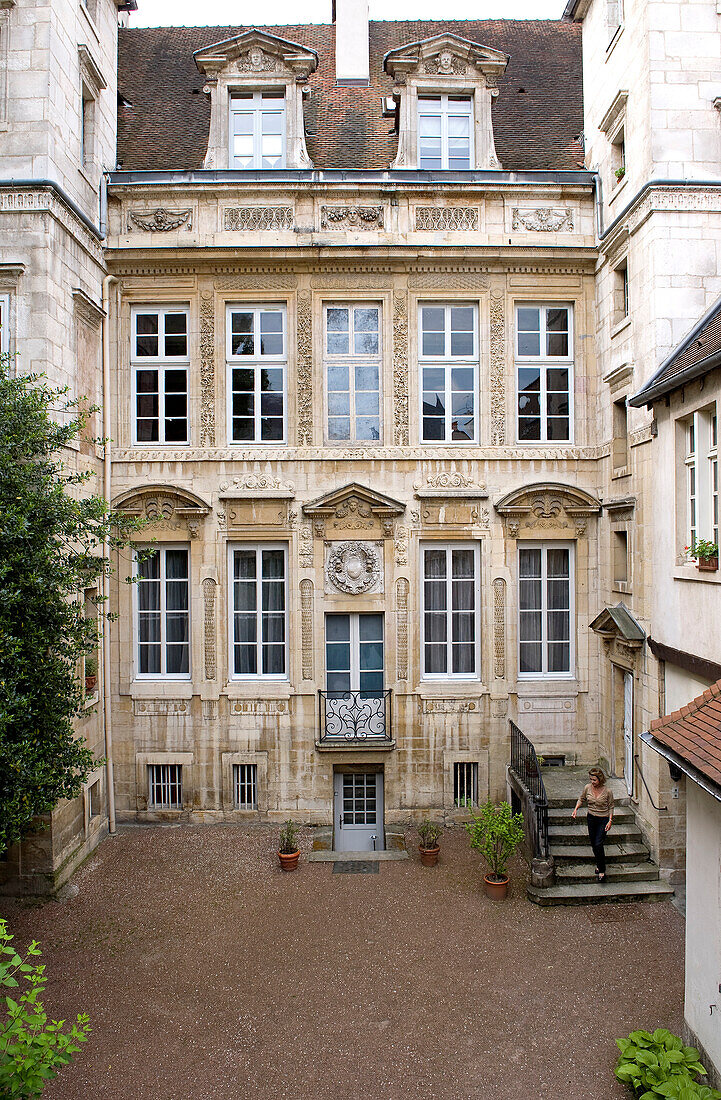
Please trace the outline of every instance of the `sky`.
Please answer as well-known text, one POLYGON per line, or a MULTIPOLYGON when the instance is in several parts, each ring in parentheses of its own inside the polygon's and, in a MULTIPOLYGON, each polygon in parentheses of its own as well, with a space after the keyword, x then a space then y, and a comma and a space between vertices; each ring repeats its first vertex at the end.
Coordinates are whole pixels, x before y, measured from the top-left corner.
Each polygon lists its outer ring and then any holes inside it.
MULTIPOLYGON (((208 0, 201 6, 195 0, 138 0, 138 10, 130 16, 130 26, 197 25, 229 25, 321 23, 330 22, 331 0, 263 0, 262 4, 245 5, 235 0, 208 0)), ((441 7, 440 0, 370 0, 370 18, 375 19, 438 19, 441 11, 449 19, 478 19, 509 18, 514 19, 561 18, 566 0, 445 0, 441 7)))

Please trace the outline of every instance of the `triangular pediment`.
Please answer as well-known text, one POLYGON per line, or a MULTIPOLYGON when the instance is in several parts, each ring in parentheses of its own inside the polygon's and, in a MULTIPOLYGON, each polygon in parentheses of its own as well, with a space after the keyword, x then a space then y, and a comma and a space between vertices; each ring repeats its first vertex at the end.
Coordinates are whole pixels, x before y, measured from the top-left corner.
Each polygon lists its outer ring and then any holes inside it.
POLYGON ((474 68, 493 80, 505 70, 509 59, 506 53, 448 32, 410 43, 388 53, 384 59, 384 69, 396 79, 416 70, 422 74, 453 77, 467 75, 469 67, 474 68))
POLYGON ((299 79, 305 79, 317 68, 318 56, 314 51, 283 38, 254 28, 196 51, 193 56, 200 71, 209 75, 223 73, 256 74, 260 77, 274 73, 291 72, 299 79))
POLYGON ((622 602, 613 607, 606 607, 590 624, 590 628, 607 641, 618 639, 631 646, 640 646, 645 639, 646 635, 642 627, 622 602))
POLYGON ((404 504, 367 487, 354 482, 330 492, 314 501, 303 506, 304 513, 311 516, 321 516, 338 515, 340 511, 361 505, 366 513, 384 517, 400 515, 406 510, 404 504))

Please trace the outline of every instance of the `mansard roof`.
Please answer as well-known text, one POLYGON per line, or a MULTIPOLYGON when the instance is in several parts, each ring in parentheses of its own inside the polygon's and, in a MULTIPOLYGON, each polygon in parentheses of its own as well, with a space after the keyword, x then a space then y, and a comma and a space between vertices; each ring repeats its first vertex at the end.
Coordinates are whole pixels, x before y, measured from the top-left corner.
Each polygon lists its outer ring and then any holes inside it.
POLYGON ((630 405, 637 407, 647 404, 720 366, 721 362, 721 299, 715 302, 665 360, 647 383, 629 401, 630 405))
MULTIPOLYGON (((307 78, 311 94, 304 106, 308 152, 316 168, 386 170, 397 153, 393 119, 383 116, 382 97, 390 95, 395 84, 384 70, 383 59, 392 51, 441 35, 451 34, 510 56, 508 67, 498 78, 499 95, 493 106, 494 145, 504 171, 575 170, 583 168, 583 149, 578 139, 583 127, 580 26, 564 21, 459 20, 455 21, 379 21, 370 23, 370 87, 336 87, 333 25, 266 26, 255 29, 298 45, 318 55, 318 68, 307 78)), ((119 92, 129 105, 118 109, 118 163, 126 171, 194 170, 202 167, 207 148, 210 112, 209 100, 203 93, 204 78, 195 64, 194 53, 252 30, 247 26, 223 27, 121 28, 119 32, 119 92)))

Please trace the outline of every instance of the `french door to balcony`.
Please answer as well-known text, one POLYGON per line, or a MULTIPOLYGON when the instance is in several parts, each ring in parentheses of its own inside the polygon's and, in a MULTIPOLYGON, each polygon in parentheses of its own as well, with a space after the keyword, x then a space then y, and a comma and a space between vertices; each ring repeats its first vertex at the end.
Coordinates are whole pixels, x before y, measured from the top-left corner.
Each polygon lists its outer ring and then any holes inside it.
POLYGON ((361 740, 386 737, 386 709, 384 687, 384 647, 382 614, 347 613, 326 615, 326 672, 325 737, 349 740, 361 740))

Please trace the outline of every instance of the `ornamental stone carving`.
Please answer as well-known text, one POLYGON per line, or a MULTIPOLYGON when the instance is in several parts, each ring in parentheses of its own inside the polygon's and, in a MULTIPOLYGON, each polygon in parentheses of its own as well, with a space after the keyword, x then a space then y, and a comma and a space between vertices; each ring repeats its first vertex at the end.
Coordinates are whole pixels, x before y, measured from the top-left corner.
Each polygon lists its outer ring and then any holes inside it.
POLYGON ((475 712, 478 708, 478 704, 474 700, 451 699, 420 699, 420 710, 422 714, 435 714, 466 713, 475 712))
POLYGON ((134 699, 133 704, 133 716, 169 716, 186 717, 190 715, 190 700, 158 699, 134 699))
POLYGON ((467 71, 467 66, 463 59, 446 50, 434 57, 426 59, 423 65, 423 71, 427 74, 450 75, 465 75, 467 71))
POLYGON ((204 650, 205 678, 214 681, 216 674, 215 610, 216 581, 212 578, 205 578, 202 583, 204 606, 204 650))
POLYGON ((408 629, 409 581, 405 578, 399 578, 396 583, 397 646, 397 674, 399 680, 408 680, 408 629))
POLYGON ((300 446, 311 446, 313 441, 312 392, 312 325, 311 292, 304 290, 299 292, 297 297, 298 357, 297 407, 298 441, 300 446))
POLYGON ((248 51, 242 54, 228 66, 228 70, 240 73, 262 73, 275 72, 284 67, 278 58, 268 55, 259 47, 253 47, 248 51))
POLYGON ((299 554, 301 567, 307 569, 312 568, 314 553, 314 538, 311 522, 305 522, 301 527, 299 533, 299 554))
POLYGON ((409 533, 408 528, 402 525, 397 525, 395 535, 395 561, 397 566, 406 566, 408 563, 408 551, 409 533))
POLYGON ((495 504, 496 510, 504 518, 507 537, 517 539, 521 528, 531 531, 559 530, 573 532, 572 537, 579 538, 584 534, 590 517, 600 512, 601 504, 594 496, 579 487, 556 483, 535 483, 508 493, 495 504))
POLYGON ((384 224, 383 206, 357 206, 332 207, 321 206, 321 229, 349 229, 354 231, 382 229, 384 224))
POLYGON ((241 492, 285 492, 291 494, 295 492, 295 485, 291 482, 282 482, 279 478, 266 474, 251 473, 241 476, 235 477, 230 481, 221 482, 219 487, 222 492, 237 490, 241 492))
POLYGON ((233 700, 230 709, 231 715, 288 715, 290 710, 289 700, 257 699, 233 700))
POLYGON ((539 208, 529 211, 523 211, 518 208, 513 208, 512 215, 512 229, 516 231, 523 230, 535 232, 554 232, 565 231, 572 232, 574 228, 573 214, 570 208, 561 209, 539 208))
POLYGON ((133 211, 129 211, 129 220, 142 230, 154 232, 167 232, 177 229, 184 224, 187 230, 192 230, 192 209, 172 211, 160 207, 151 213, 141 213, 133 211))
POLYGON ((489 288, 489 279, 485 273, 476 271, 460 272, 455 269, 449 268, 422 272, 418 272, 408 277, 408 285, 410 289, 437 290, 441 292, 445 290, 463 290, 474 291, 485 290, 489 288))
POLYGON ((237 207, 224 209, 224 230, 229 231, 250 231, 289 230, 293 228, 293 208, 288 206, 268 207, 237 207))
POLYGON ((337 529, 346 529, 359 530, 372 528, 374 524, 374 516, 370 503, 352 495, 339 504, 334 513, 333 527, 337 529))
POLYGON ((314 589, 313 582, 309 579, 304 579, 300 581, 301 615, 302 663, 302 679, 307 680, 313 680, 313 593, 314 589))
POLYGON ((396 446, 407 446, 409 441, 408 367, 408 313, 407 294, 398 292, 394 294, 393 307, 394 311, 393 330, 393 372, 394 394, 394 441, 396 446))
POLYGON ((479 229, 479 212, 477 207, 415 207, 415 231, 470 231, 479 229))
POLYGON ((200 442, 202 446, 215 447, 215 441, 215 320, 214 295, 207 291, 201 294, 200 309, 200 345, 201 421, 200 442))
POLYGON ((382 573, 382 545, 370 542, 342 542, 330 544, 327 548, 326 577, 329 587, 348 594, 358 594, 379 590, 382 573))
POLYGON ((490 303, 491 335, 490 339, 491 365, 490 377, 491 385, 491 442, 493 446, 505 446, 505 319, 504 296, 502 292, 497 294, 491 294, 490 303))
POLYGON ((505 678, 506 671, 505 654, 505 616, 506 594, 506 581, 502 578, 495 578, 493 582, 494 645, 494 677, 501 679, 505 678))

